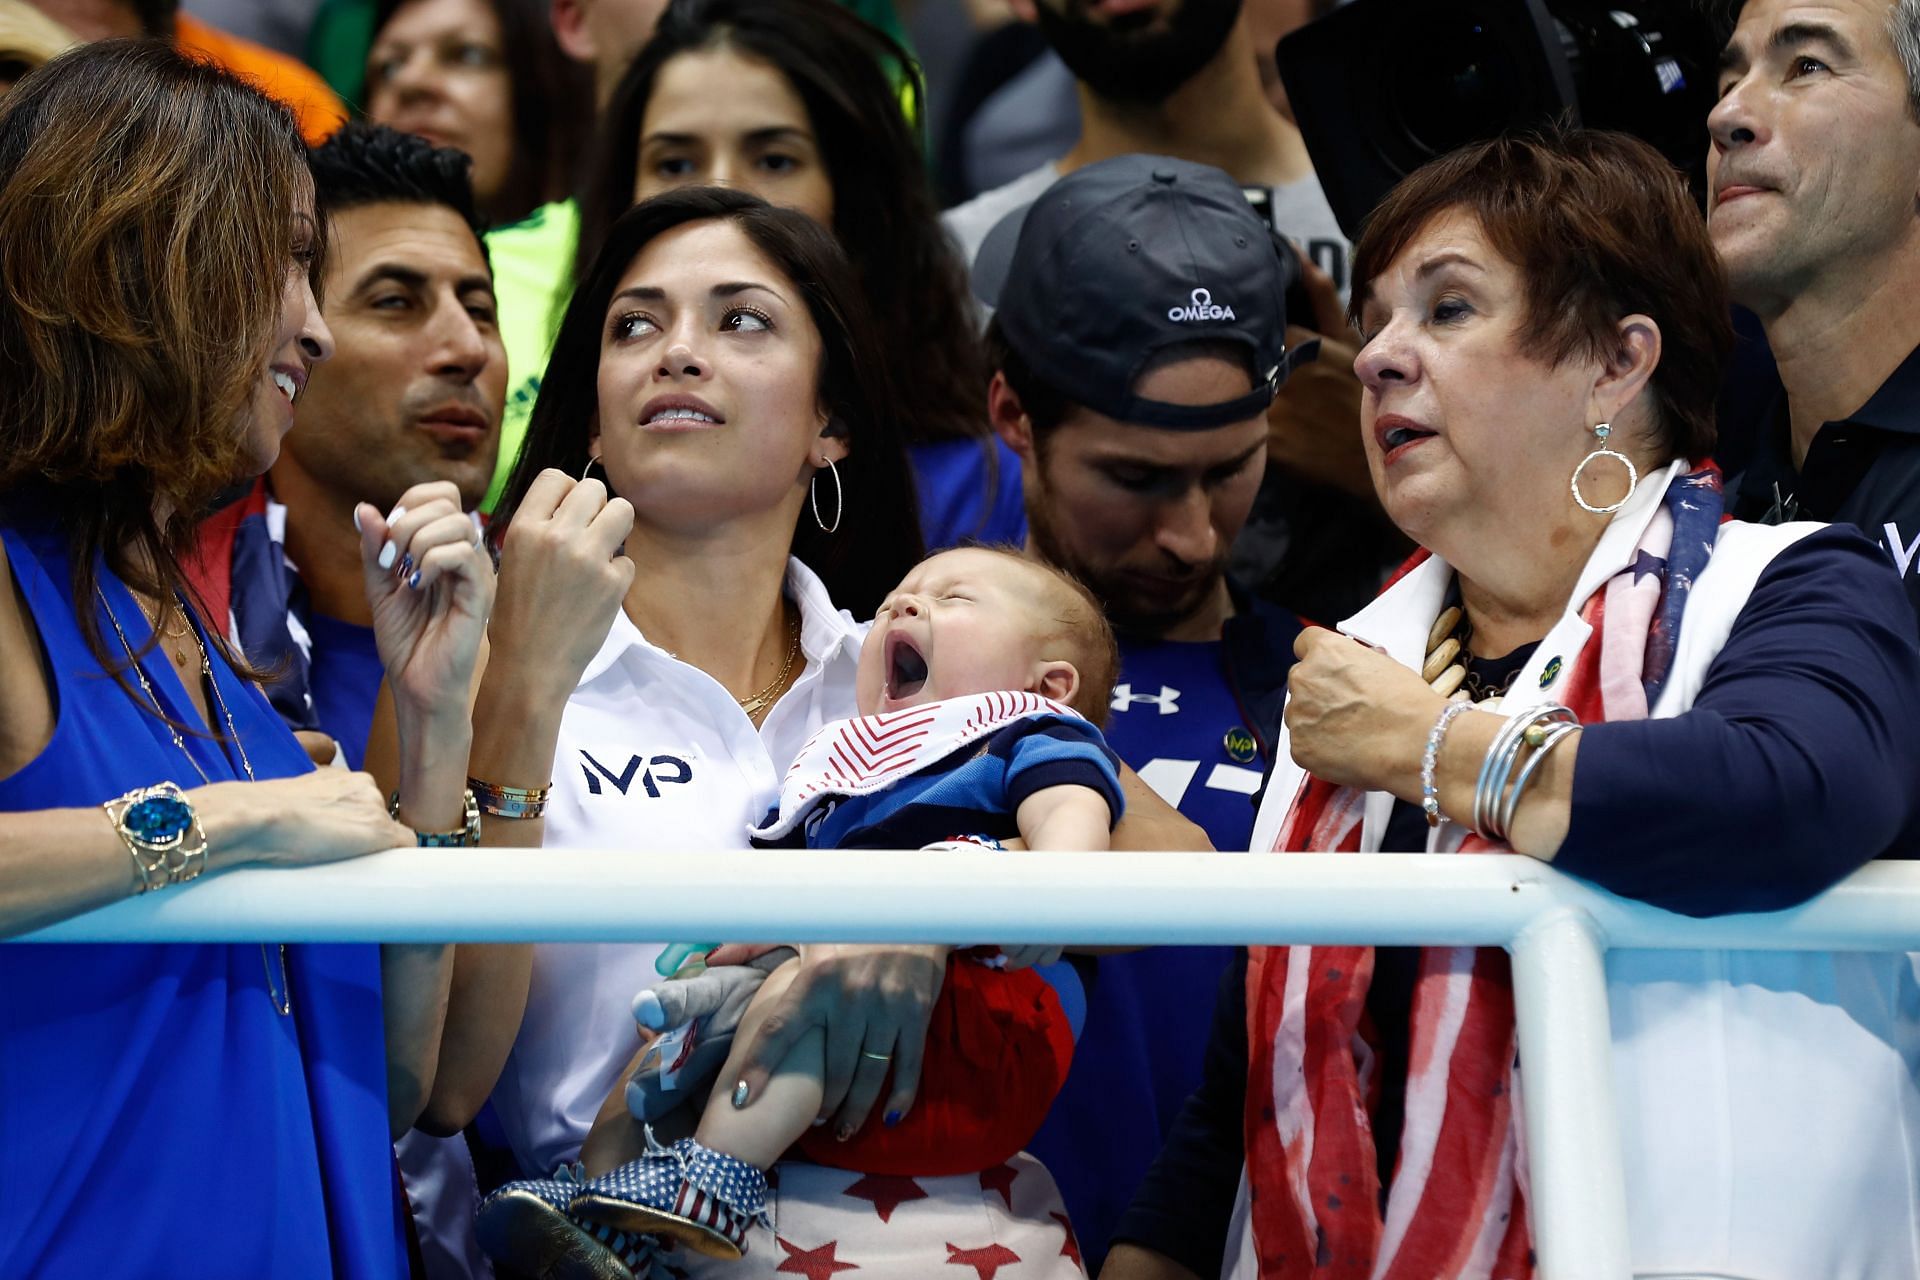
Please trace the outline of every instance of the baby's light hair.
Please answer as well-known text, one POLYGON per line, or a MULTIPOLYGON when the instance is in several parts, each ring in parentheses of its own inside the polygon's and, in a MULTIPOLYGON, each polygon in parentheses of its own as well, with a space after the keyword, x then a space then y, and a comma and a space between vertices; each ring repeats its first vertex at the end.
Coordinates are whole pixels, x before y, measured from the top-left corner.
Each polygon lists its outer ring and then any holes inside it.
POLYGON ((1058 655, 1071 662, 1079 674, 1079 687, 1068 704, 1096 726, 1104 729, 1109 713, 1112 690, 1118 676, 1120 658, 1116 637, 1095 595, 1071 573, 1033 558, 1017 548, 1003 544, 968 543, 966 549, 989 552, 1010 559, 1036 574, 1036 580, 1046 582, 1044 603, 1049 606, 1048 618, 1056 625, 1042 637, 1061 648, 1058 655))

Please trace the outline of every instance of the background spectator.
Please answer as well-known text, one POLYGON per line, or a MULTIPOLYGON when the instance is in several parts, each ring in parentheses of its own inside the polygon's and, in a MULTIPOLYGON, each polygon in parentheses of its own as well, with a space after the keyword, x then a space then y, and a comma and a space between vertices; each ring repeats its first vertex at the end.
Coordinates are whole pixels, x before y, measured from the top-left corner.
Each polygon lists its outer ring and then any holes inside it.
POLYGON ((984 367, 962 271, 938 223, 913 133, 887 66, 907 67, 906 52, 830 0, 675 0, 607 106, 582 201, 578 270, 591 260, 608 227, 631 203, 675 186, 713 183, 736 186, 806 213, 832 230, 853 260, 878 325, 877 374, 898 386, 929 546, 949 546, 967 537, 1016 542, 1024 537, 1016 457, 995 445, 986 421, 984 367))
POLYGON ((320 141, 346 118, 342 104, 322 79, 296 59, 229 34, 179 10, 178 0, 30 0, 33 5, 84 41, 112 38, 152 38, 170 40, 187 52, 196 53, 239 75, 294 110, 303 136, 310 144, 320 141))
POLYGON ((495 226, 518 221, 542 204, 565 197, 571 185, 576 155, 592 113, 587 74, 560 52, 540 0, 389 0, 381 5, 380 21, 369 56, 365 105, 369 119, 466 152, 473 160, 472 185, 481 214, 495 226))
POLYGON ((1780 0, 1756 0, 1743 6, 1722 62, 1719 100, 1709 116, 1709 231, 1729 275, 1734 299, 1759 316, 1785 389, 1759 416, 1753 458, 1737 482, 1732 507, 1741 518, 1769 522, 1811 519, 1851 521, 1887 550, 1920 614, 1920 218, 1915 215, 1920 145, 1920 17, 1911 6, 1879 0, 1835 10, 1816 24, 1780 0))
POLYGON ((1349 371, 1355 344, 1341 311, 1350 248, 1326 202, 1297 128, 1268 100, 1258 67, 1263 55, 1253 46, 1253 18, 1238 0, 1167 0, 1117 13, 1071 0, 1034 0, 1039 29, 1074 74, 1082 121, 1078 143, 1057 159, 947 212, 943 218, 970 262, 985 234, 1010 211, 1028 204, 1063 173, 1128 152, 1164 155, 1221 168, 1259 199, 1269 222, 1317 268, 1292 295, 1289 322, 1301 330, 1289 339, 1295 346, 1320 333, 1323 358, 1298 368, 1270 410, 1269 469, 1232 557, 1234 576, 1276 604, 1308 617, 1339 618, 1364 605, 1408 546, 1382 517, 1368 483, 1357 437, 1358 384, 1349 371))

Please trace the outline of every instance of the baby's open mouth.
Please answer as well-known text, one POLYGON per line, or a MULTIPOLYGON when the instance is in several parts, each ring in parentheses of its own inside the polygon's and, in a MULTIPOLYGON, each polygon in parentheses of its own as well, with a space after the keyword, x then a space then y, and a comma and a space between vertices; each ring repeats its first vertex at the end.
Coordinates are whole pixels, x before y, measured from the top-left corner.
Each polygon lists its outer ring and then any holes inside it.
POLYGON ((908 637, 896 631, 888 637, 888 694, 894 699, 904 699, 918 693, 924 686, 928 673, 927 661, 908 637))

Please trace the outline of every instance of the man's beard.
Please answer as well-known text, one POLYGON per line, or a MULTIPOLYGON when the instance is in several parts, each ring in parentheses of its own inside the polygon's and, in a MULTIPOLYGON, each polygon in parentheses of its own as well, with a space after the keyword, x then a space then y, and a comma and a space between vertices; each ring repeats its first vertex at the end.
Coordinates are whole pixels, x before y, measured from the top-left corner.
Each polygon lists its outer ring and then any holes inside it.
POLYGON ((1119 633, 1151 639, 1163 636, 1204 607, 1225 572, 1224 557, 1192 579, 1191 586, 1175 597, 1156 596, 1146 600, 1117 573, 1105 573, 1077 560, 1067 552, 1052 525, 1047 503, 1044 499, 1028 509, 1029 540, 1044 561, 1073 575, 1095 596, 1111 626, 1119 633))
MULTIPOLYGON (((1160 29, 1124 21, 1117 26, 1096 23, 1083 16, 1067 17, 1053 10, 1047 0, 1036 3, 1037 23, 1046 39, 1074 75, 1098 96, 1109 101, 1139 105, 1157 105, 1194 77, 1223 48, 1241 11, 1241 0, 1185 0, 1160 29)), ((1150 25, 1158 15, 1144 13, 1138 16, 1150 25)), ((1064 0, 1077 10, 1086 0, 1064 0)))

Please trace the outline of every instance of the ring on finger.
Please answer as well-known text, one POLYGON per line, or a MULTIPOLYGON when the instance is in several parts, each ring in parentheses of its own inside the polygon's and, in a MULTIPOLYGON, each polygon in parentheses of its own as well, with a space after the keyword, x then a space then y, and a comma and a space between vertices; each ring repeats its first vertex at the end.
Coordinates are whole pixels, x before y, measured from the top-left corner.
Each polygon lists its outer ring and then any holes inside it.
POLYGON ((892 1053, 875 1053, 870 1051, 862 1050, 860 1055, 864 1058, 882 1062, 890 1062, 892 1057, 892 1053))

